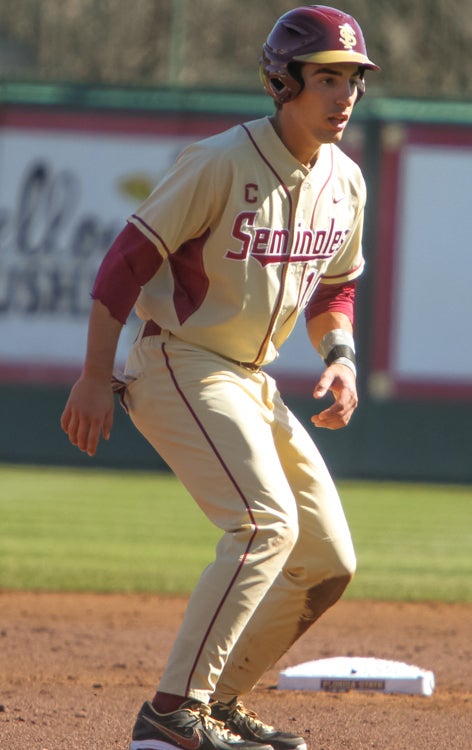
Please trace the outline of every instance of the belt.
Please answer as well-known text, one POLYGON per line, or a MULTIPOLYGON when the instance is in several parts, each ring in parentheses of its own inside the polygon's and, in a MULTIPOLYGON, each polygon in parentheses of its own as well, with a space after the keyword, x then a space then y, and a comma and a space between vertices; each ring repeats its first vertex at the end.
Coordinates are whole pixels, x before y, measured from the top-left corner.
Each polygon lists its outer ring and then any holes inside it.
POLYGON ((261 369, 260 365, 250 362, 243 362, 231 359, 232 358, 226 357, 222 357, 225 359, 237 365, 250 370, 251 371, 255 372, 259 372, 261 369))
MULTIPOLYGON (((144 327, 142 331, 141 338, 145 338, 150 336, 159 335, 162 333, 162 328, 156 323, 152 320, 145 321, 144 327)), ((239 366, 247 369, 251 371, 256 372, 260 371, 261 367, 251 362, 245 362, 239 361, 223 355, 219 354, 222 358, 239 366)))

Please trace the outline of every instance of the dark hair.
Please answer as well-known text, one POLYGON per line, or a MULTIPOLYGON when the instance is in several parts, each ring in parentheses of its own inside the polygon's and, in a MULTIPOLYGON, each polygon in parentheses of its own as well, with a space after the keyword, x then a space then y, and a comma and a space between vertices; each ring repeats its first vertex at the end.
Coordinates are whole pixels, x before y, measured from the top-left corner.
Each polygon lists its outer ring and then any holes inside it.
POLYGON ((302 69, 305 63, 298 61, 290 61, 287 66, 288 73, 300 84, 301 88, 305 87, 304 86, 304 82, 302 74, 302 69))

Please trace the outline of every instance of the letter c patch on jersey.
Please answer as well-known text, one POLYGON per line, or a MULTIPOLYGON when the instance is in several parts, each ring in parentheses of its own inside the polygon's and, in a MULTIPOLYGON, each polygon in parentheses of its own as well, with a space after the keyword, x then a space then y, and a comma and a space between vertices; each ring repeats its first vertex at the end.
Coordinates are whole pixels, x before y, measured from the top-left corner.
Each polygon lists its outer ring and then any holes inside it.
POLYGON ((245 186, 245 201, 248 203, 256 203, 258 199, 258 192, 259 188, 257 184, 251 183, 247 183, 245 186))

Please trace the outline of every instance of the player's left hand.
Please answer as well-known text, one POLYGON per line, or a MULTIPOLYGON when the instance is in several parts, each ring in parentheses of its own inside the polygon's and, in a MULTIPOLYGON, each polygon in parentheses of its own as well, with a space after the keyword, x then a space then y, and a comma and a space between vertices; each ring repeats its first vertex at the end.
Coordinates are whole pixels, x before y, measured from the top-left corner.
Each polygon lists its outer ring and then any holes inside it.
POLYGON ((314 390, 313 396, 316 400, 322 398, 330 391, 334 397, 334 403, 329 407, 316 415, 312 416, 311 421, 318 427, 335 430, 347 426, 358 403, 355 374, 347 365, 332 363, 323 373, 314 390))

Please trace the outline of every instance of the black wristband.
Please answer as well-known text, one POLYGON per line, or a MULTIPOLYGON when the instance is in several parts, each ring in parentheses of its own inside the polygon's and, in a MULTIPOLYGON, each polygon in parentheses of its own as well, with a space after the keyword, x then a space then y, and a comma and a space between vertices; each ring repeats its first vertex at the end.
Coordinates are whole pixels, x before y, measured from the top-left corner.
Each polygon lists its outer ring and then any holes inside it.
POLYGON ((351 361, 356 366, 356 358, 354 350, 348 345, 338 344, 333 347, 329 352, 327 356, 324 361, 327 367, 335 361, 341 358, 345 358, 351 361))

